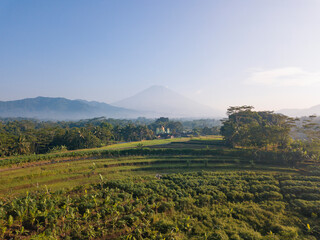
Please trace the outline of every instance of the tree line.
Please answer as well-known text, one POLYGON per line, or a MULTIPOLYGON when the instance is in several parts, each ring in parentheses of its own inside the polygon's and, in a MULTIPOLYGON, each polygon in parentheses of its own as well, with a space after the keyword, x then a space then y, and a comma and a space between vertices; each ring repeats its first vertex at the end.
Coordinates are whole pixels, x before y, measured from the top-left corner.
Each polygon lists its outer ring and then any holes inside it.
MULTIPOLYGON (((0 157, 6 156, 28 154, 39 154, 58 151, 99 147, 118 142, 127 142, 134 141, 149 140, 157 138, 156 129, 162 127, 170 128, 170 136, 182 136, 188 132, 197 135, 205 134, 203 135, 218 133, 217 127, 198 127, 193 130, 184 127, 183 123, 165 118, 161 118, 154 120, 141 118, 134 120, 124 120, 114 119, 96 118, 87 120, 64 122, 57 122, 41 121, 22 119, 8 119, 0 121, 0 157)), ((160 136, 164 138, 169 136, 160 136)))
POLYGON ((227 118, 222 120, 220 124, 215 120, 206 119, 198 120, 173 120, 163 117, 155 120, 143 118, 139 118, 134 120, 128 120, 97 118, 88 120, 59 122, 41 121, 22 119, 4 119, 0 120, 0 157, 5 156, 27 154, 38 154, 57 151, 82 149, 87 148, 99 147, 118 142, 125 142, 156 139, 160 135, 156 134, 156 128, 161 128, 170 129, 170 134, 166 133, 161 135, 161 137, 179 136, 222 135, 227 146, 263 150, 291 151, 300 152, 302 156, 307 153, 312 157, 316 157, 320 155, 319 151, 320 141, 320 119, 314 116, 297 119, 293 119, 281 114, 275 113, 271 111, 254 111, 253 106, 239 106, 237 107, 230 107, 227 111, 227 118))

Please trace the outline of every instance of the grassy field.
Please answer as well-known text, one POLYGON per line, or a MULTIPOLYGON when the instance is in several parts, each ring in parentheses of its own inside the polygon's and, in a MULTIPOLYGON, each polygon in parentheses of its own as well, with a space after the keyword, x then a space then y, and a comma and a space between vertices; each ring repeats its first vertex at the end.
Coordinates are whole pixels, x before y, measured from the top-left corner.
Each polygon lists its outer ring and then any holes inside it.
MULTIPOLYGON (((139 141, 135 142, 121 143, 109 145, 98 149, 103 149, 114 150, 119 149, 132 148, 137 147, 138 144, 145 147, 157 145, 165 145, 176 142, 185 142, 190 140, 190 138, 172 138, 168 139, 164 139, 148 140, 139 141)), ((205 137, 201 138, 198 139, 202 140, 200 139, 205 139, 205 137)), ((86 151, 84 150, 77 150, 80 151, 86 151)))
MULTIPOLYGON (((93 151, 114 150, 123 149, 134 148, 138 146, 142 146, 147 147, 157 145, 163 145, 169 144, 175 142, 183 142, 188 141, 191 139, 189 138, 174 138, 172 139, 166 139, 146 140, 133 142, 121 143, 113 144, 105 146, 98 148, 85 149, 73 150, 65 151, 62 153, 71 153, 75 152, 80 153, 85 153, 89 151, 93 151)), ((16 156, 12 156, 10 157, 6 157, 0 158, 0 162, 2 160, 8 160, 13 159, 18 157, 16 156)), ((57 153, 54 152, 53 153, 41 154, 38 155, 42 156, 40 155, 49 156, 53 156, 57 153)), ((200 139, 204 139, 207 137, 203 137, 201 138, 197 138, 200 139)), ((21 156, 24 157, 29 157, 28 155, 26 156, 21 156)), ((219 138, 221 137, 216 137, 219 138)))
POLYGON ((0 194, 3 195, 21 193, 46 186, 51 189, 56 190, 62 188, 70 188, 75 186, 99 181, 99 173, 106 179, 114 179, 125 178, 129 176, 148 175, 154 175, 158 173, 165 173, 173 169, 176 171, 185 172, 203 170, 208 170, 219 171, 223 169, 227 169, 258 170, 279 171, 296 172, 296 169, 286 168, 281 168, 274 166, 261 166, 257 165, 253 167, 247 163, 242 163, 239 159, 235 158, 211 157, 213 156, 195 158, 194 156, 180 156, 150 157, 139 156, 135 157, 122 157, 111 159, 96 159, 68 161, 53 164, 43 165, 34 165, 29 167, 13 168, 6 169, 0 173, 0 194))
POLYGON ((4 164, 0 169, 0 238, 7 239, 230 239, 320 239, 320 177, 307 172, 302 169, 285 166, 273 161, 269 164, 257 163, 248 158, 234 154, 234 150, 225 147, 220 137, 209 136, 201 138, 187 138, 145 141, 112 145, 101 148, 67 152, 62 155, 48 154, 41 157, 31 156, 16 157, 17 164, 4 164))
MULTIPOLYGON (((71 188, 80 185, 99 182, 100 175, 107 179, 119 179, 134 176, 153 176, 158 173, 177 172, 189 172, 203 170, 207 170, 216 171, 241 169, 242 170, 258 170, 296 172, 294 169, 275 166, 251 165, 248 160, 244 160, 237 157, 227 156, 201 156, 179 155, 169 155, 165 156, 126 156, 107 158, 97 156, 86 158, 68 158, 40 161, 22 164, 7 166, 0 168, 0 196, 13 196, 46 187, 53 190, 71 188)), ((79 150, 75 152, 81 152, 109 150, 127 149, 141 147, 150 147, 153 149, 222 149, 220 136, 208 136, 199 138, 187 138, 165 139, 116 144, 96 149, 79 150)))

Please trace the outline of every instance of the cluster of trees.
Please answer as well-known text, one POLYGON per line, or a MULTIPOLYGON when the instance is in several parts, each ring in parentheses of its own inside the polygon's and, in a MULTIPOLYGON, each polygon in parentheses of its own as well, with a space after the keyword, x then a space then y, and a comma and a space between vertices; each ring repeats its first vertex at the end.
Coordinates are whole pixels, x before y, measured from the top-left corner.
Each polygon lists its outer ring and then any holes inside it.
POLYGON ((221 121, 218 119, 195 119, 191 120, 185 119, 180 121, 183 124, 184 128, 189 129, 195 129, 208 127, 207 128, 217 127, 221 126, 221 121))
POLYGON ((320 158, 320 121, 318 117, 312 116, 293 119, 281 114, 279 114, 269 111, 253 111, 253 106, 243 106, 239 107, 230 107, 227 112, 228 118, 223 120, 220 132, 223 136, 226 144, 233 147, 241 147, 255 149, 254 155, 259 156, 267 154, 261 151, 264 147, 267 150, 273 149, 277 159, 281 156, 282 161, 294 165, 305 160, 318 162, 320 158))
MULTIPOLYGON (((86 148, 99 147, 116 142, 126 142, 133 141, 148 140, 156 138, 156 129, 161 127, 170 128, 170 135, 181 136, 185 130, 182 123, 178 121, 173 121, 166 118, 161 118, 154 120, 140 118, 133 121, 112 119, 97 118, 89 120, 83 120, 75 122, 41 122, 33 120, 26 120, 22 119, 18 120, 4 120, 0 121, 0 157, 13 155, 46 153, 52 151, 60 151, 65 149, 72 150, 86 148)), ((207 127, 200 129, 200 134, 208 134, 209 132, 207 127)))
POLYGON ((70 122, 70 123, 39 122, 28 120, 22 120, 20 121, 11 121, 4 123, 0 123, 0 156, 6 156, 18 154, 43 153, 64 149, 72 150, 76 149, 98 147, 109 144, 116 141, 136 141, 144 139, 154 139, 154 132, 144 125, 137 125, 130 123, 123 126, 119 125, 113 125, 105 121, 101 122, 91 123, 89 122, 81 126, 83 124, 70 122))
POLYGON ((164 127, 165 129, 169 129, 172 134, 174 135, 179 134, 183 132, 184 128, 181 122, 177 121, 172 121, 165 117, 162 117, 158 119, 153 123, 148 126, 150 127, 155 133, 157 128, 161 128, 164 127))
POLYGON ((290 131, 292 127, 293 121, 292 119, 284 115, 275 113, 268 111, 253 111, 253 106, 243 106, 239 107, 230 107, 227 112, 228 118, 224 120, 221 129, 221 134, 225 137, 226 143, 234 147, 236 146, 249 147, 258 147, 260 148, 270 146, 281 148, 283 149, 287 147, 290 142, 290 131))

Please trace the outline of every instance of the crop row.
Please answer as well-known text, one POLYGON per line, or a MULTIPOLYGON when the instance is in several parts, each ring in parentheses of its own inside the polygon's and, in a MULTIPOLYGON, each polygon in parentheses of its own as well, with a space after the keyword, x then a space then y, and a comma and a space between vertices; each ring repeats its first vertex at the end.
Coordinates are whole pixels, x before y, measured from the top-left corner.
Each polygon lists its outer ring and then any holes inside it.
MULTIPOLYGON (((157 178, 151 177, 138 177, 120 180, 104 180, 104 176, 100 175, 100 183, 86 187, 81 186, 68 191, 62 191, 52 192, 46 189, 9 200, 3 198, 0 202, 0 237, 5 239, 18 238, 93 239, 203 239, 310 239, 320 239, 319 201, 308 200, 299 195, 294 199, 288 198, 286 189, 280 183, 293 180, 290 174, 273 174, 250 172, 209 172, 203 171, 192 173, 166 174, 157 178)), ((305 181, 309 182, 309 177, 305 177, 305 181)))
POLYGON ((273 152, 263 151, 257 152, 249 150, 237 149, 238 150, 222 149, 161 149, 139 148, 135 148, 133 149, 111 150, 99 149, 83 151, 70 152, 51 154, 27 155, 8 158, 0 160, 0 166, 40 161, 46 161, 51 160, 93 158, 109 158, 125 156, 163 156, 170 155, 168 156, 179 155, 206 156, 238 157, 242 159, 251 159, 256 163, 280 165, 290 165, 294 166, 297 162, 303 161, 303 157, 294 152, 273 152))

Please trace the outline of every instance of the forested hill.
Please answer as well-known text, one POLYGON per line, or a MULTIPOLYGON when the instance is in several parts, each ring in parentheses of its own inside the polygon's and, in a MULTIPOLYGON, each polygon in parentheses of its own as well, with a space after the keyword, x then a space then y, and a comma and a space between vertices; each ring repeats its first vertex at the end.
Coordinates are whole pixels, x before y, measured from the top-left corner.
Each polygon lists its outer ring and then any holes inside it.
POLYGON ((0 101, 0 117, 6 118, 11 117, 19 117, 43 119, 58 120, 73 120, 89 118, 99 117, 101 116, 117 118, 124 118, 137 117, 140 113, 137 111, 131 110, 119 107, 116 107, 105 103, 95 102, 90 102, 82 100, 71 100, 64 98, 37 97, 35 98, 29 98, 20 100, 10 101, 0 101))

